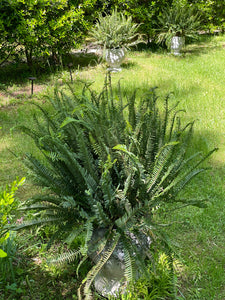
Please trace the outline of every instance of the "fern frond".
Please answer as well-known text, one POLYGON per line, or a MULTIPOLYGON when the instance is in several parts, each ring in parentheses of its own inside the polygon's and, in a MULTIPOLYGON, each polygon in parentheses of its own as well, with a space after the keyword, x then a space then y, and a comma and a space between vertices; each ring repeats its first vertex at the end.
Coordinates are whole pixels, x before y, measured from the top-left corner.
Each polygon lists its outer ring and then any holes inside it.
POLYGON ((66 251, 66 252, 61 254, 57 257, 51 259, 47 261, 47 264, 55 264, 60 265, 65 263, 69 263, 75 260, 80 253, 80 250, 76 251, 68 250, 70 251, 66 251))
POLYGON ((12 226, 12 230, 16 230, 14 231, 20 230, 22 229, 31 227, 36 225, 38 226, 45 225, 51 223, 56 224, 60 224, 63 220, 64 222, 64 218, 56 217, 50 217, 52 218, 41 219, 29 221, 23 223, 19 225, 14 225, 12 226))
POLYGON ((47 125, 47 128, 42 125, 39 123, 37 117, 36 119, 35 117, 40 133, 43 128, 46 132, 48 132, 49 135, 50 133, 50 129, 51 127, 53 131, 56 131, 57 129, 57 125, 54 120, 50 117, 48 111, 42 107, 38 104, 34 102, 31 102, 29 103, 37 107, 42 113, 42 115, 43 115, 47 125))
POLYGON ((85 242, 82 253, 84 255, 86 255, 88 250, 88 245, 92 237, 93 231, 93 224, 91 219, 90 221, 89 221, 84 225, 84 229, 86 232, 85 238, 85 242))
POLYGON ((94 204, 93 208, 96 218, 96 219, 99 223, 99 225, 105 227, 103 226, 108 226, 111 222, 110 218, 109 217, 106 213, 103 206, 100 202, 96 201, 96 204, 94 204))
POLYGON ((22 211, 35 210, 39 211, 46 210, 60 210, 60 208, 59 207, 55 205, 43 204, 33 204, 35 205, 31 205, 25 206, 27 205, 21 206, 22 207, 18 208, 18 211, 22 211))
POLYGON ((122 235, 121 240, 123 247, 124 256, 125 270, 124 274, 127 281, 131 283, 135 280, 136 276, 135 257, 134 247, 132 247, 133 240, 127 240, 127 238, 123 236, 122 235))
POLYGON ((65 242, 66 243, 70 245, 76 238, 77 237, 80 235, 81 235, 82 231, 83 233, 85 229, 83 224, 82 223, 79 227, 78 224, 76 227, 72 228, 70 234, 66 237, 65 242))
POLYGON ((86 256, 83 257, 80 261, 77 267, 76 272, 77 278, 79 275, 79 270, 81 266, 88 258, 87 254, 86 256))
POLYGON ((85 298, 86 300, 89 299, 90 295, 90 287, 94 279, 98 273, 111 256, 117 245, 120 237, 120 234, 116 233, 113 238, 112 241, 113 241, 111 246, 108 247, 108 248, 101 257, 98 262, 88 273, 86 277, 82 282, 82 285, 84 285, 84 292, 85 298))
POLYGON ((58 179, 56 176, 56 175, 53 170, 51 170, 34 157, 31 155, 27 154, 26 159, 24 162, 31 171, 32 169, 32 173, 34 177, 41 185, 50 187, 54 190, 57 191, 61 191, 62 187, 62 183, 58 179))
POLYGON ((174 148, 178 143, 176 142, 171 142, 167 144, 163 146, 163 147, 158 154, 154 164, 154 167, 148 180, 147 187, 147 191, 150 192, 153 187, 156 183, 165 168, 165 166, 166 168, 171 157, 172 152, 174 148))

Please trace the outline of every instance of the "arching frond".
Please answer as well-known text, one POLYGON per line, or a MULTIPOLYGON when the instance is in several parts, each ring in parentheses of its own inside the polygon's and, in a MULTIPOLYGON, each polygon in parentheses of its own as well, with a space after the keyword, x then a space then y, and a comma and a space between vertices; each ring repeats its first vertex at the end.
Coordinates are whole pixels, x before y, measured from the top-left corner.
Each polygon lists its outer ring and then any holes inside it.
POLYGON ((79 251, 74 251, 68 250, 70 251, 66 251, 66 252, 61 254, 57 257, 55 257, 47 261, 48 264, 59 264, 57 265, 64 264, 66 262, 68 263, 74 261, 80 253, 79 251))
POLYGON ((83 281, 82 283, 84 286, 84 290, 85 300, 88 300, 90 296, 90 287, 94 279, 100 270, 108 260, 112 254, 116 247, 118 243, 120 236, 117 232, 112 239, 112 245, 111 245, 105 250, 103 255, 101 257, 97 263, 88 273, 86 277, 83 281))

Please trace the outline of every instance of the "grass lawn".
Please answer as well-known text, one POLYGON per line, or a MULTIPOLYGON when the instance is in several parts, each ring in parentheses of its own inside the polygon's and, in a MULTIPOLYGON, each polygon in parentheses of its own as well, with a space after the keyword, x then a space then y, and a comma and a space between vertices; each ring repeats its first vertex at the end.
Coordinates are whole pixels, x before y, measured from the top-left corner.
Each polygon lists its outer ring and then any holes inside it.
MULTIPOLYGON (((186 113, 181 112, 183 124, 195 120, 193 146, 190 152, 201 151, 205 153, 215 147, 219 148, 205 164, 209 167, 208 171, 197 177, 183 193, 191 198, 200 197, 210 199, 207 209, 188 208, 173 212, 169 212, 166 216, 168 222, 175 222, 166 230, 173 243, 180 263, 178 289, 180 299, 195 300, 225 300, 225 161, 225 73, 224 69, 225 55, 225 35, 215 37, 202 37, 199 43, 187 45, 184 56, 174 57, 162 50, 154 53, 147 51, 137 51, 128 53, 122 72, 112 74, 112 81, 115 86, 119 80, 124 91, 128 94, 136 88, 138 93, 142 93, 152 87, 158 87, 158 94, 161 98, 170 93, 171 104, 179 101, 179 109, 184 109, 186 113)), ((24 103, 30 101, 29 94, 29 82, 18 85, 16 79, 8 86, 4 76, 4 83, 0 85, 0 187, 15 180, 16 176, 27 176, 26 171, 21 163, 21 155, 27 151, 35 151, 29 139, 10 128, 22 123, 28 124, 32 122, 32 113, 36 109, 24 103)), ((20 276, 29 277, 31 287, 27 297, 22 297, 23 293, 27 295, 24 288, 21 293, 12 292, 13 296, 8 292, 4 299, 31 299, 31 294, 40 296, 32 299, 46 299, 48 291, 51 299, 76 299, 76 292, 68 286, 76 286, 75 278, 56 270, 49 270, 44 264, 34 264, 27 262, 27 271, 20 276), (49 287, 45 284, 42 289, 38 290, 38 281, 42 282, 44 277, 49 281, 49 287), (56 282, 60 282, 55 289, 56 282), (43 278, 39 273, 43 272, 43 278)), ((98 91, 103 87, 106 68, 104 64, 98 64, 96 59, 96 65, 74 69, 73 77, 93 81, 93 87, 98 91)), ((56 81, 62 85, 62 78, 69 80, 69 72, 65 70, 50 77, 38 78, 35 83, 36 89, 33 99, 39 103, 45 105, 44 94, 53 92, 52 86, 56 81)), ((26 239, 25 245, 30 245, 31 252, 21 245, 21 249, 26 255, 44 258, 44 250, 35 234, 29 232, 29 234, 20 236, 21 243, 26 239)), ((28 180, 18 195, 22 201, 33 193, 34 188, 28 180)))

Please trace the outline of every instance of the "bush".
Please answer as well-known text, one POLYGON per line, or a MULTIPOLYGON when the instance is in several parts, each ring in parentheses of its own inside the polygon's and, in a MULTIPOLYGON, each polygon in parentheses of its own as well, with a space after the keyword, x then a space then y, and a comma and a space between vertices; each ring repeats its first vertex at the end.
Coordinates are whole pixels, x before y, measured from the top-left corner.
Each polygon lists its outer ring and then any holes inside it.
POLYGON ((143 243, 143 238, 150 239, 152 245, 156 245, 171 257, 171 252, 169 244, 154 216, 159 208, 166 209, 172 205, 173 209, 189 205, 200 207, 205 207, 205 201, 201 199, 185 199, 178 196, 192 178, 206 169, 198 167, 214 150, 203 157, 198 152, 187 158, 187 151, 190 146, 193 127, 193 123, 188 123, 183 128, 175 106, 169 107, 169 96, 164 98, 164 111, 158 110, 156 90, 153 89, 138 99, 135 91, 128 99, 124 97, 120 88, 113 90, 109 76, 101 93, 97 94, 84 82, 82 92, 77 92, 77 86, 70 85, 68 90, 60 91, 56 90, 54 98, 48 98, 52 109, 48 110, 34 104, 43 112, 43 119, 38 119, 34 116, 36 123, 36 128, 19 127, 35 141, 37 147, 43 155, 42 160, 27 153, 25 162, 31 172, 34 182, 40 186, 44 187, 44 193, 27 200, 22 209, 36 211, 35 219, 16 227, 20 229, 35 225, 53 224, 58 227, 49 244, 56 238, 64 239, 69 245, 74 239, 81 236, 83 241, 78 247, 75 252, 63 253, 59 260, 72 259, 78 256, 82 257, 81 263, 87 258, 98 252, 98 260, 89 272, 83 282, 82 289, 78 291, 79 298, 83 292, 88 300, 90 295, 90 287, 98 273, 110 257, 118 245, 122 246, 124 253, 124 263, 126 267, 124 274, 126 280, 132 282, 136 277, 137 268, 148 277, 148 269, 144 261, 145 257, 152 258, 151 248, 148 243, 143 243), (96 238, 96 234, 100 229, 103 233, 100 239, 96 238), (140 254, 140 244, 144 255, 140 254))

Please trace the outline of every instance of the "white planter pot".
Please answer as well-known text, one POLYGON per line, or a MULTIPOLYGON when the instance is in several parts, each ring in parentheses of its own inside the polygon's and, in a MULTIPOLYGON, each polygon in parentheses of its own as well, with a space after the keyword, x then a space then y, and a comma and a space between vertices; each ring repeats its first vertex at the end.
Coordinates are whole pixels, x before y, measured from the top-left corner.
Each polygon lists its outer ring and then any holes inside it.
POLYGON ((106 49, 105 54, 105 59, 109 66, 109 68, 108 70, 112 72, 116 72, 121 71, 121 64, 123 61, 125 57, 125 53, 124 49, 120 48, 121 49, 106 49))
POLYGON ((178 36, 174 36, 171 41, 171 53, 175 55, 181 55, 181 51, 183 48, 185 44, 185 38, 183 37, 178 36))

